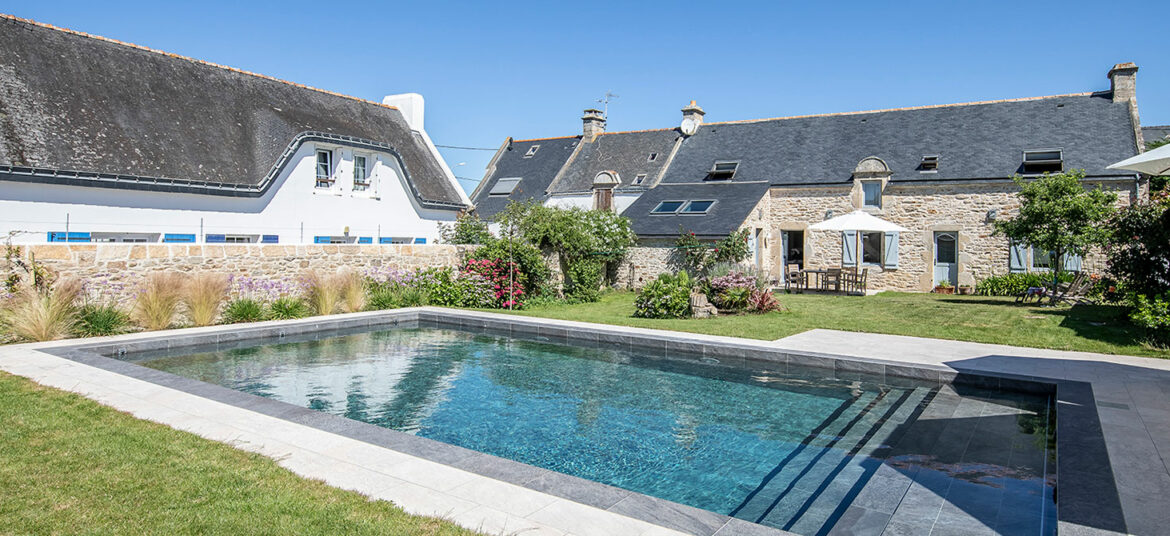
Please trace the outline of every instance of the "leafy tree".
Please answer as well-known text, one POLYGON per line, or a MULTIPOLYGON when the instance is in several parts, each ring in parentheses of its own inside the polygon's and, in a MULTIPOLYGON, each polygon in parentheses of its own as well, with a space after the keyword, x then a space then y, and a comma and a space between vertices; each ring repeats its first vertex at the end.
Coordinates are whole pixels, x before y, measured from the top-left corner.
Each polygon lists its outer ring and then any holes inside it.
POLYGON ((1170 209, 1168 199, 1162 198, 1156 202, 1131 206, 1120 212, 1108 225, 1111 237, 1107 250, 1109 272, 1120 281, 1126 289, 1137 294, 1154 295, 1170 292, 1170 209))
POLYGON ((493 238, 488 227, 488 223, 471 214, 465 214, 457 217, 456 221, 451 224, 439 223, 439 231, 443 243, 452 244, 485 244, 493 238))
POLYGON ((995 231, 1017 241, 1053 252, 1055 263, 1053 271, 1053 285, 1057 283, 1058 274, 1063 270, 1063 259, 1068 254, 1085 255, 1091 247, 1105 244, 1111 234, 1104 224, 1115 211, 1116 193, 1103 191, 1100 187, 1088 190, 1083 185, 1084 173, 1081 169, 1059 174, 1046 174, 1031 181, 1017 175, 1014 180, 1020 187, 1019 195, 1021 206, 1018 214, 1013 219, 996 221, 995 231))

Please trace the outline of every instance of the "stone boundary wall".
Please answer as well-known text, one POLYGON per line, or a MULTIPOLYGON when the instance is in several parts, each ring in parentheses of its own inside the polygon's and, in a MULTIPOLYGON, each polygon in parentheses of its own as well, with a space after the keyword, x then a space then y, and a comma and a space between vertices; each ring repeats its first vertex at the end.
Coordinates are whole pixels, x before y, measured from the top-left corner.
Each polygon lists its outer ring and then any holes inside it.
MULTIPOLYGON (((61 276, 79 277, 92 285, 115 290, 122 296, 108 296, 118 301, 128 300, 149 273, 170 271, 185 273, 214 272, 281 281, 294 281, 307 271, 333 272, 345 268, 363 272, 379 269, 409 269, 430 267, 457 266, 469 247, 450 245, 281 245, 243 244, 221 245, 154 244, 48 244, 11 246, 19 249, 19 257, 27 261, 34 257, 36 263, 61 276)), ((9 261, 0 257, 0 268, 7 274, 9 261)))

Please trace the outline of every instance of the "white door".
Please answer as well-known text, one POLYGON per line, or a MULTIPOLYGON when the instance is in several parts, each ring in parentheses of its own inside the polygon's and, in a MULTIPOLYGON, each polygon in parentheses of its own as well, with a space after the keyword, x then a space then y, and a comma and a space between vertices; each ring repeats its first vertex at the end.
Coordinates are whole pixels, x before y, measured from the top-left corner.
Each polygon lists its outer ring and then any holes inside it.
POLYGON ((957 285, 957 232, 934 232, 934 282, 936 286, 944 281, 949 282, 951 286, 957 285))

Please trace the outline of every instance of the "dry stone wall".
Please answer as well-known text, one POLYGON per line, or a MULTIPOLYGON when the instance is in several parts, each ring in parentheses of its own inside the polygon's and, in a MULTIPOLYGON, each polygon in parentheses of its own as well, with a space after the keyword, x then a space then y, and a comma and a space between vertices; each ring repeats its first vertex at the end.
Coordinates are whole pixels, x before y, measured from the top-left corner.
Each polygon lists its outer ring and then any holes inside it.
POLYGON ((168 271, 186 273, 213 272, 280 281, 292 281, 309 271, 334 272, 341 269, 351 269, 361 272, 382 269, 409 269, 430 267, 457 266, 468 246, 442 245, 255 245, 109 244, 49 244, 19 246, 19 257, 25 260, 35 259, 36 263, 62 276, 77 277, 94 285, 116 290, 124 295, 111 297, 122 302, 136 290, 146 275, 153 272, 168 271))

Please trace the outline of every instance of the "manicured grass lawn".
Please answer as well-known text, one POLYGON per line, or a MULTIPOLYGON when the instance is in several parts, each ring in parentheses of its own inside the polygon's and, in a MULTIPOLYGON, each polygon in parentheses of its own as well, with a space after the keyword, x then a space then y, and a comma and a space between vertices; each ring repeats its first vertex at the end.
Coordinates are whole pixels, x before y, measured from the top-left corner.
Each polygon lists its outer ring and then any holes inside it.
POLYGON ((1130 325, 1119 307, 1107 306, 1045 307, 1015 304, 1014 298, 1001 298, 889 292, 867 297, 804 294, 778 294, 778 299, 791 311, 764 315, 741 315, 704 319, 641 319, 632 317, 634 292, 613 292, 603 296, 599 303, 537 306, 515 313, 522 315, 770 340, 818 328, 926 337, 1055 349, 1170 358, 1170 350, 1154 348, 1144 344, 1141 330, 1130 325))
POLYGON ((0 534, 272 534, 470 535, 474 533, 436 519, 411 516, 387 502, 372 502, 360 495, 296 476, 269 459, 150 422, 139 420, 74 394, 44 387, 22 378, 0 372, 0 534))

